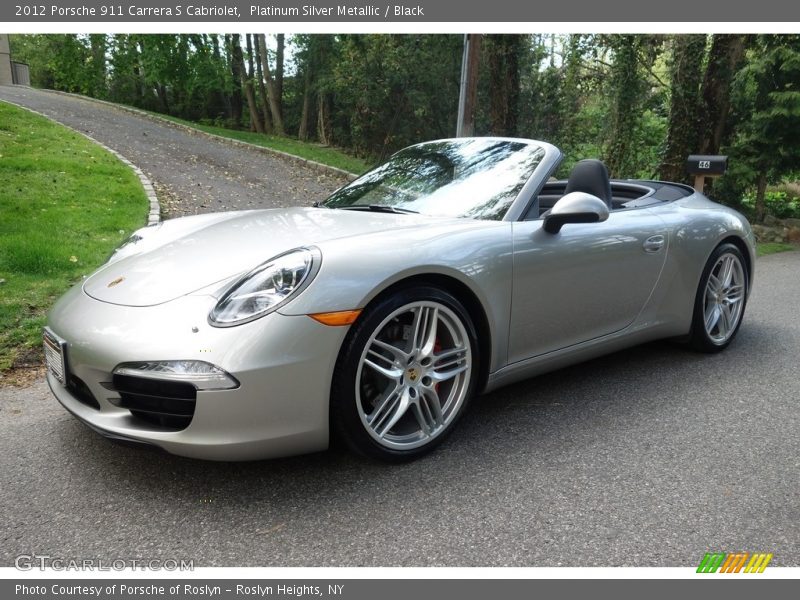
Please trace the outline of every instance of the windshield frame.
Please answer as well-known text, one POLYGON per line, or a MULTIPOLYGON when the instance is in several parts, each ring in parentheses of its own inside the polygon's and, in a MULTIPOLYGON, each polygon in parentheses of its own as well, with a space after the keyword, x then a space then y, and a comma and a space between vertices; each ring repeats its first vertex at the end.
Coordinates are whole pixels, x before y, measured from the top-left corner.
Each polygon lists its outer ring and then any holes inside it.
MULTIPOLYGON (((318 205, 323 208, 344 210, 348 207, 336 207, 326 206, 327 202, 341 190, 357 182, 390 161, 398 154, 411 149, 428 145, 447 143, 462 143, 468 139, 475 139, 487 142, 509 142, 531 146, 536 146, 544 151, 544 155, 508 206, 504 214, 498 221, 519 221, 526 213, 531 202, 537 198, 539 191, 561 162, 563 156, 560 150, 551 144, 542 141, 520 138, 491 136, 481 137, 476 136, 472 138, 449 138, 433 140, 410 146, 391 155, 387 160, 359 176, 334 192, 318 205)), ((475 217, 462 216, 439 217, 432 215, 426 215, 423 211, 422 215, 434 218, 455 218, 475 220, 495 220, 493 219, 479 219, 475 217)))

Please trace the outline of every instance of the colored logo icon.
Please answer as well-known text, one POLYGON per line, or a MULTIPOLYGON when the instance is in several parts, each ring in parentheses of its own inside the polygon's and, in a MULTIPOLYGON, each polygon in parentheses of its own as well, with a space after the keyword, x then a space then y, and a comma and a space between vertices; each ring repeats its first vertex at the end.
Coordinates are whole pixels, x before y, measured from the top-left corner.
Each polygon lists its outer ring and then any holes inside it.
POLYGON ((746 552, 738 553, 720 553, 706 553, 699 565, 696 572, 699 573, 763 573, 769 563, 773 557, 773 553, 750 553, 746 552))

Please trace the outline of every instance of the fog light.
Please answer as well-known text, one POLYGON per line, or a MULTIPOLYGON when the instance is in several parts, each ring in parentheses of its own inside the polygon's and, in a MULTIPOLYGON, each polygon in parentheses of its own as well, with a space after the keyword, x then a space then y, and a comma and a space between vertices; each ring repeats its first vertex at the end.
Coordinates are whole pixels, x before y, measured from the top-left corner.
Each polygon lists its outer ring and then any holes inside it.
POLYGON ((123 363, 117 366, 113 371, 113 375, 124 375, 152 379, 187 382, 192 384, 199 390, 218 390, 233 389, 239 387, 239 382, 231 375, 222 369, 205 361, 189 360, 178 360, 176 361, 154 361, 123 363))

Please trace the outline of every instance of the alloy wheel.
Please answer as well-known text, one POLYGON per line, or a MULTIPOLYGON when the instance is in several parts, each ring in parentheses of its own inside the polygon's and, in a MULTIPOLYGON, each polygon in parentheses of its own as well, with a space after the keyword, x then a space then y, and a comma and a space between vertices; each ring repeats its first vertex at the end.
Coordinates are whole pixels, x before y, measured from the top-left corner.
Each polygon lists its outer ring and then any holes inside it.
POLYGON ((375 330, 364 347, 357 369, 355 397, 361 422, 371 437, 384 447, 396 450, 409 450, 425 445, 445 431, 468 396, 472 371, 472 347, 464 323, 451 309, 441 303, 427 300, 408 303, 389 314, 375 330))
POLYGON ((704 295, 703 310, 705 330, 710 340, 717 345, 723 344, 729 340, 735 332, 742 315, 744 304, 746 280, 744 268, 739 258, 731 253, 725 253, 720 256, 709 274, 704 295))

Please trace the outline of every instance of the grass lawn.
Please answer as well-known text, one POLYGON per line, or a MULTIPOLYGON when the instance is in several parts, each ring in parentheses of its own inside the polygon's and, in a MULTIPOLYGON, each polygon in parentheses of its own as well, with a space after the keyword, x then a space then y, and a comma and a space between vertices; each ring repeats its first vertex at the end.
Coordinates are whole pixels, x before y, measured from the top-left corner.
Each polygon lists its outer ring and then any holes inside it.
POLYGON ((757 243, 757 256, 765 256, 771 254, 788 251, 796 250, 798 248, 791 244, 781 243, 757 243))
POLYGON ((303 142, 293 138, 261 134, 254 132, 229 129, 221 127, 201 124, 160 113, 150 112, 155 116, 202 131, 223 137, 229 138, 280 151, 357 174, 363 173, 373 165, 359 158, 351 156, 338 149, 309 142, 303 142))
POLYGON ((0 101, 0 373, 16 365, 41 362, 41 331, 47 311, 55 299, 86 274, 104 262, 116 246, 134 230, 144 225, 149 205, 137 176, 115 157, 78 134, 53 122, 0 101))

